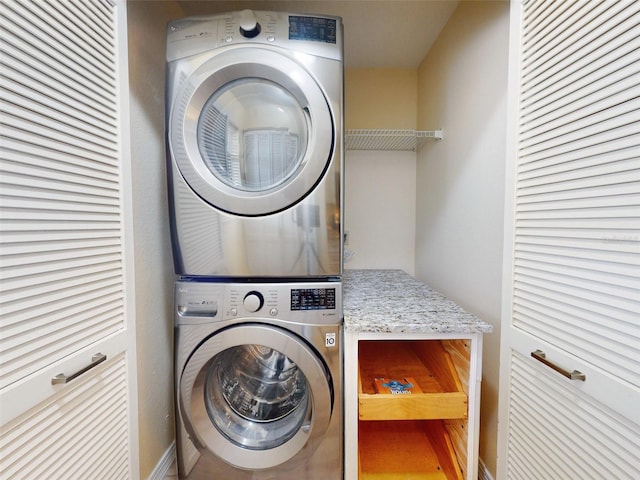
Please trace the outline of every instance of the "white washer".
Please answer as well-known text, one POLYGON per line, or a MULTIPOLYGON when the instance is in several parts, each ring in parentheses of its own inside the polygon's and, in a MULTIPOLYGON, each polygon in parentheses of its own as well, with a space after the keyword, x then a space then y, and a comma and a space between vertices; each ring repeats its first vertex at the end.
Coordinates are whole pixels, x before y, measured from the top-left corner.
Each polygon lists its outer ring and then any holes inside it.
POLYGON ((173 248, 176 273, 189 276, 241 277, 318 277, 339 276, 342 272, 342 232, 343 92, 342 27, 341 18, 246 10, 222 15, 189 18, 170 22, 167 35, 167 151, 173 248))
POLYGON ((177 282, 175 291, 176 359, 176 404, 178 467, 180 478, 192 480, 213 478, 243 480, 318 480, 341 479, 343 474, 342 329, 342 283, 334 281, 287 283, 219 283, 190 280, 177 282))

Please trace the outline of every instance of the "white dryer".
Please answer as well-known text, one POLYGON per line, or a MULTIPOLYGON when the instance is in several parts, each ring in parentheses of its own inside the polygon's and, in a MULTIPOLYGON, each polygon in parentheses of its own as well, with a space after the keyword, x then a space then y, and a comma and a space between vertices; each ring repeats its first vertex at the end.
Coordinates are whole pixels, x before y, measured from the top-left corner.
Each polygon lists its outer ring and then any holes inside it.
POLYGON ((240 480, 335 480, 343 477, 342 330, 342 298, 341 283, 336 281, 258 284, 192 281, 177 281, 175 294, 176 312, 176 405, 178 465, 180 478, 195 480, 214 478, 240 480))
POLYGON ((343 94, 342 23, 337 17, 254 11, 247 10, 222 15, 188 18, 170 22, 167 35, 167 151, 173 248, 175 268, 179 275, 225 277, 327 277, 342 274, 342 230, 343 94))

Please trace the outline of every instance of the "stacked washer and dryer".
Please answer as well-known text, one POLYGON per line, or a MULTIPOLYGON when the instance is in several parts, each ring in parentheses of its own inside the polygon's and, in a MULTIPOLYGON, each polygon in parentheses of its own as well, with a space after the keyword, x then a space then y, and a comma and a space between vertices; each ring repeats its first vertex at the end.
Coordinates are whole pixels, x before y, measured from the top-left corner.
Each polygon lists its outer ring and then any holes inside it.
POLYGON ((339 17, 245 10, 221 15, 186 18, 169 23, 167 35, 167 151, 174 264, 178 278, 175 288, 175 373, 178 471, 181 479, 307 479, 341 479, 343 475, 342 324, 342 228, 343 96, 342 25, 339 17))

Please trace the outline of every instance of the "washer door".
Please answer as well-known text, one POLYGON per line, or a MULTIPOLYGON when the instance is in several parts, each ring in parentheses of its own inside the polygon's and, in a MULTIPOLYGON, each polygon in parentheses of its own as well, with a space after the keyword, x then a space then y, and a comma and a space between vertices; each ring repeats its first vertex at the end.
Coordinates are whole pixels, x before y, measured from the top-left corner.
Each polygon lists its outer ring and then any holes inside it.
POLYGON ((329 105, 319 85, 302 65, 275 51, 253 47, 243 47, 222 52, 204 63, 184 82, 172 106, 169 122, 169 143, 171 154, 185 180, 200 197, 217 208, 237 215, 252 216, 270 214, 284 209, 303 199, 320 180, 332 157, 334 146, 334 123, 329 105))
POLYGON ((244 324, 220 331, 203 342, 188 360, 180 380, 180 406, 186 429, 200 448, 206 449, 226 462, 241 469, 257 470, 275 467, 289 461, 306 447, 308 455, 313 451, 316 442, 322 439, 331 419, 333 398, 331 378, 323 362, 307 344, 293 333, 272 325, 244 324))

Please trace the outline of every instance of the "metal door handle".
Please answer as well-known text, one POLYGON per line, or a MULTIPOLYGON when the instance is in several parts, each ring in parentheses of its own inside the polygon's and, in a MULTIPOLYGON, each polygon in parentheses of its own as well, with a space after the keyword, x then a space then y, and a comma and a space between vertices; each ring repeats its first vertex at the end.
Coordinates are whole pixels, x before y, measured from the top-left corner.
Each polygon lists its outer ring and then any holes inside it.
POLYGON ((61 384, 65 384, 76 378, 91 369, 95 367, 106 360, 107 356, 98 352, 97 354, 93 355, 91 363, 85 367, 81 369, 70 375, 66 375, 63 373, 58 374, 51 379, 51 385, 61 384))
POLYGON ((546 354, 538 349, 530 354, 532 357, 537 360, 568 378, 572 380, 577 380, 586 381, 586 375, 580 371, 574 370, 571 372, 557 365, 546 359, 546 354))

